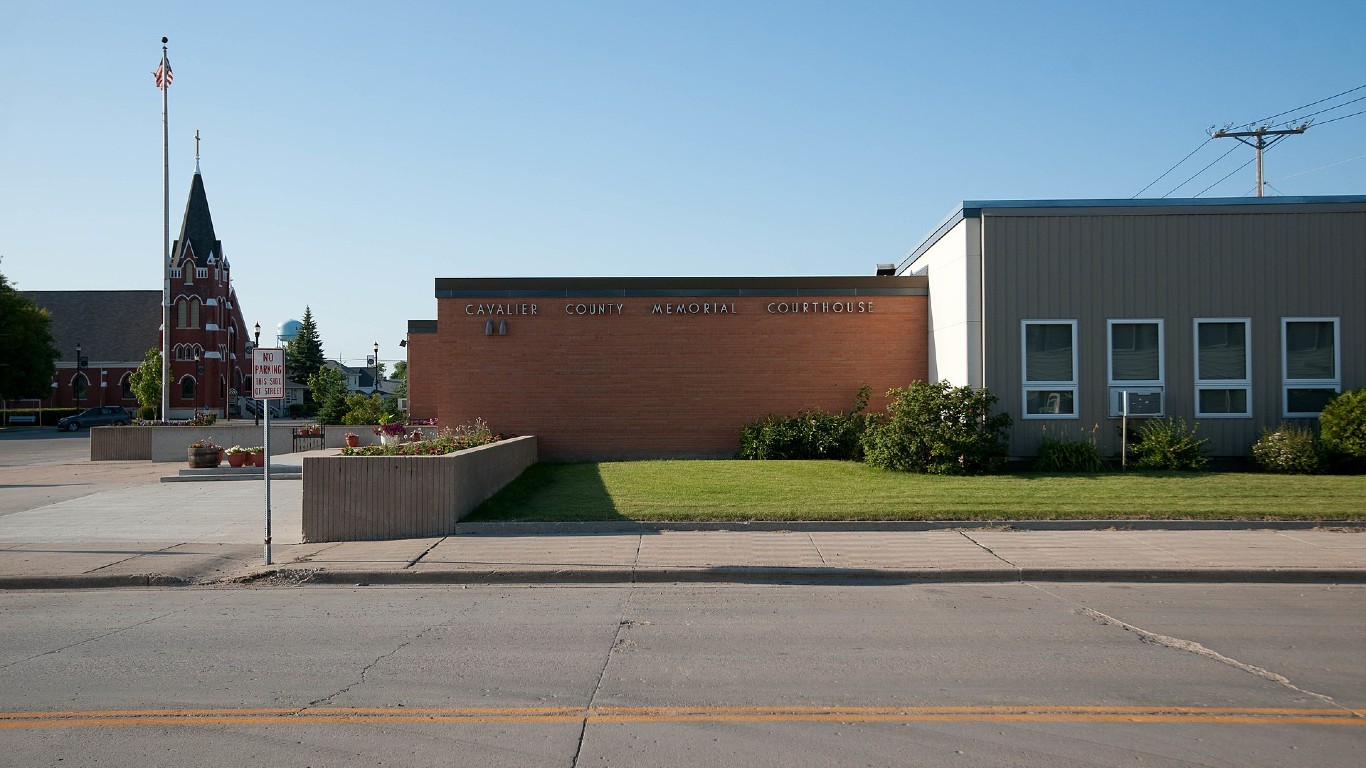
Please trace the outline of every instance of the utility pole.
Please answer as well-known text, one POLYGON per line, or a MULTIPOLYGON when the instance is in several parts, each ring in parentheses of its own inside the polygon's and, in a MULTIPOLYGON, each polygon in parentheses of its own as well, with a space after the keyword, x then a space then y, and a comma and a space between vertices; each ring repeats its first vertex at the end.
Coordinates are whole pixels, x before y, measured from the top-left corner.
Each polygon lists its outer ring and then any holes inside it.
POLYGON ((1226 128, 1212 131, 1211 138, 1234 138, 1247 145, 1255 148, 1257 168, 1256 188, 1257 196, 1262 198, 1264 184, 1263 159, 1263 152, 1288 136, 1304 133, 1310 125, 1309 121, 1291 129, 1273 130, 1267 125, 1250 131, 1230 131, 1226 128), (1267 136, 1273 137, 1269 142, 1267 136), (1249 142, 1248 137, 1254 139, 1249 142))

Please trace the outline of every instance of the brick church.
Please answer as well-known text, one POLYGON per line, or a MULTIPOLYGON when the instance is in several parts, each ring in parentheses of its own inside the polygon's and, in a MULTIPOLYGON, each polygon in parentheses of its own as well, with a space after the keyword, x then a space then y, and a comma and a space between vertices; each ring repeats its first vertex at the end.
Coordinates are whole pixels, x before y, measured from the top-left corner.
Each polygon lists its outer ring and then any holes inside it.
MULTIPOLYGON (((187 419, 197 411, 208 411, 227 418, 236 393, 250 388, 250 339, 232 282, 230 265, 214 227, 201 173, 196 167, 180 230, 167 265, 170 290, 170 376, 168 416, 187 419)), ((26 295, 51 313, 53 342, 63 357, 57 362, 51 397, 43 405, 53 407, 120 405, 136 411, 138 404, 131 387, 131 376, 151 349, 161 350, 162 291, 24 291, 26 295)))

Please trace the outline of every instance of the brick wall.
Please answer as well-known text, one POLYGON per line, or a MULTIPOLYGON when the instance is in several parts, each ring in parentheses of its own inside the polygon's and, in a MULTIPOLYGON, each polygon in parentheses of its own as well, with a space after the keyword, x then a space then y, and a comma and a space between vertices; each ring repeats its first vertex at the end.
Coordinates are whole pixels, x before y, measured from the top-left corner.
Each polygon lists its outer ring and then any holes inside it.
POLYGON ((414 332, 410 331, 407 336, 407 357, 408 363, 407 374, 409 413, 411 418, 429 419, 437 417, 437 399, 435 387, 438 382, 437 372, 441 369, 437 356, 438 337, 436 333, 414 332))
POLYGON ((873 296, 720 296, 592 298, 443 298, 438 300, 439 334, 410 334, 410 393, 415 416, 435 410, 443 427, 483 417, 496 432, 537 435, 543 460, 728 456, 737 451, 740 426, 767 413, 791 413, 801 409, 846 410, 864 382, 874 389, 872 407, 881 408, 883 391, 927 376, 927 298, 924 294, 873 296), (512 307, 517 314, 468 314, 481 305, 512 307), (653 313, 654 304, 686 307, 683 314, 653 313), (727 306, 726 313, 685 311, 706 304, 727 306), (584 310, 608 305, 606 314, 577 314, 581 304, 584 310), (797 303, 807 303, 806 311, 778 312, 797 303), (507 335, 497 335, 500 321, 507 322, 507 335), (832 311, 835 301, 854 311, 832 311), (493 321, 494 335, 485 335, 487 321, 493 321))

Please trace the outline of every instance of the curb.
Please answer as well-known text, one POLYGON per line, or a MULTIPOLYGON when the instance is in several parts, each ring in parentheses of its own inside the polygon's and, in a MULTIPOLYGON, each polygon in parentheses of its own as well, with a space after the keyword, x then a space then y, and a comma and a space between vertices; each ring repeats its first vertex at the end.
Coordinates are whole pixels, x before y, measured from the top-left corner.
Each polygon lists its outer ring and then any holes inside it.
POLYGON ((651 533, 668 531, 803 532, 918 532, 982 529, 1031 531, 1105 531, 1112 530, 1159 531, 1304 530, 1325 528, 1366 530, 1366 520, 1305 520, 1283 521, 1126 519, 1110 520, 1002 520, 899 521, 788 521, 664 522, 611 521, 589 522, 461 522, 456 524, 451 536, 508 535, 602 535, 651 533))
POLYGON ((84 575, 36 577, 0 577, 0 590, 62 590, 142 587, 208 587, 306 585, 346 586, 499 585, 720 583, 786 585, 874 585, 1054 582, 1310 584, 1366 584, 1366 569, 1288 569, 1266 568, 1193 569, 1077 568, 880 569, 757 567, 686 568, 596 568, 380 571, 350 570, 321 570, 286 567, 259 570, 234 578, 198 581, 162 574, 84 575))
POLYGON ((134 587, 175 587, 192 586, 194 582, 180 577, 158 574, 129 574, 111 575, 84 574, 74 575, 19 577, 0 577, 0 590, 71 589, 92 589, 134 587))
POLYGON ((724 583, 767 584, 826 584, 830 585, 883 584, 1063 582, 1192 583, 1238 583, 1273 584, 1326 583, 1366 584, 1366 569, 1248 569, 1019 568, 941 569, 929 570, 754 567, 690 568, 597 568, 397 571, 313 570, 286 567, 253 573, 235 580, 240 585, 281 582, 303 585, 336 585, 555 584, 724 583))

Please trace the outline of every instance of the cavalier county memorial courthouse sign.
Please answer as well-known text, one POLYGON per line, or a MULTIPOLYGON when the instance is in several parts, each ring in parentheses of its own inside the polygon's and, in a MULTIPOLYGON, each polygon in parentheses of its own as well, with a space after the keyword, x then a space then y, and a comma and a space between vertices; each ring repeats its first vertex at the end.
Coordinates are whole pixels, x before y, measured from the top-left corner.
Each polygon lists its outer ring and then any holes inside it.
POLYGON ((769 413, 789 413, 803 409, 846 410, 864 383, 876 394, 927 376, 927 291, 924 277, 880 277, 436 279, 437 320, 410 320, 407 342, 410 407, 413 417, 436 417, 443 426, 484 419, 499 433, 537 435, 542 458, 553 459, 729 456, 737 449, 740 426, 769 413))
MULTIPOLYGON (((769 301, 764 309, 770 314, 846 313, 868 313, 873 311, 873 301, 823 301, 819 302, 769 301)), ((632 307, 632 311, 640 314, 661 315, 692 315, 703 314, 732 315, 737 314, 736 303, 690 302, 684 303, 655 302, 639 307, 632 307)), ((472 304, 465 304, 464 312, 469 316, 540 315, 540 305, 535 303, 520 303, 472 304)), ((626 303, 573 303, 563 304, 563 314, 570 316, 595 315, 619 315, 628 314, 626 303)))

